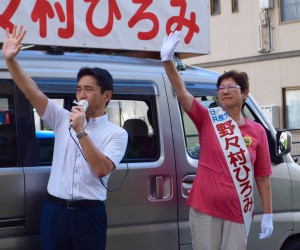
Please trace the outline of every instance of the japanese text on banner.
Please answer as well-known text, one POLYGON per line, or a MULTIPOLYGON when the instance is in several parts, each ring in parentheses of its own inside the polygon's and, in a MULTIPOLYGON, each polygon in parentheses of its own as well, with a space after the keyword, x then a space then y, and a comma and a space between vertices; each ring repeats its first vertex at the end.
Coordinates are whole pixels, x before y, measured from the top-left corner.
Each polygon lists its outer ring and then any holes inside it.
POLYGON ((73 0, 37 0, 33 1, 17 0, 2 0, 0 10, 0 39, 4 38, 4 32, 6 28, 12 29, 14 25, 23 25, 27 30, 29 34, 24 42, 45 45, 52 45, 105 48, 128 49, 151 51, 159 51, 164 36, 175 30, 181 30, 183 43, 178 49, 179 52, 206 54, 209 52, 209 8, 208 0, 199 1, 189 0, 171 0, 163 2, 159 0, 86 0, 77 1, 73 0))

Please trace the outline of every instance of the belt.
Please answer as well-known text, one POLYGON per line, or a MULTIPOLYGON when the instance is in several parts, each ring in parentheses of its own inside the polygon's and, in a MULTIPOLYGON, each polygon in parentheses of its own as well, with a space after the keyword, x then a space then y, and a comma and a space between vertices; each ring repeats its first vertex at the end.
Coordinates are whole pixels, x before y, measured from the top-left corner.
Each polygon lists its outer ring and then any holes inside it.
POLYGON ((87 199, 81 200, 68 200, 56 197, 48 193, 48 197, 47 195, 48 200, 60 206, 64 207, 68 209, 76 209, 93 208, 104 204, 104 202, 100 200, 85 200, 87 199))

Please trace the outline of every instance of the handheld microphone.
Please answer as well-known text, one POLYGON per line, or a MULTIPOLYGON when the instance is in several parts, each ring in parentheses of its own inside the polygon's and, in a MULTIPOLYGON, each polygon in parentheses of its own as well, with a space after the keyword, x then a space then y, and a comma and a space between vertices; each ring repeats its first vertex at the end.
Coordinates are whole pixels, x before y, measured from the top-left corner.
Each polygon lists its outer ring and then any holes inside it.
POLYGON ((75 101, 75 100, 72 102, 78 106, 82 106, 84 109, 84 111, 86 111, 89 105, 88 101, 84 99, 83 99, 78 102, 75 101))
MULTIPOLYGON (((86 112, 87 109, 89 105, 88 101, 84 99, 83 99, 78 102, 74 100, 73 103, 77 105, 78 106, 82 106, 85 112, 86 112)), ((71 123, 69 126, 69 130, 71 129, 72 125, 71 123)))

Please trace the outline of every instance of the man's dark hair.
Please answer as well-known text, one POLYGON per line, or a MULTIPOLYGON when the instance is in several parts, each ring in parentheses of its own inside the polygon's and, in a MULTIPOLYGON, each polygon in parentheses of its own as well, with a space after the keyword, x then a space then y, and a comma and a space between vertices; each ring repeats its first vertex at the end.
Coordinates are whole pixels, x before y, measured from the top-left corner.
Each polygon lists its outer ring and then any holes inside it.
POLYGON ((225 79, 232 78, 236 83, 238 85, 241 87, 242 92, 245 90, 249 90, 249 86, 248 77, 247 73, 243 72, 239 72, 235 70, 231 70, 227 72, 226 72, 219 77, 217 81, 217 87, 220 86, 221 82, 225 79))
POLYGON ((84 67, 80 69, 77 75, 77 82, 84 76, 89 75, 93 76, 97 80, 97 84, 101 87, 101 91, 102 95, 106 90, 109 90, 113 92, 113 79, 111 74, 106 70, 101 68, 96 67, 94 68, 84 67))

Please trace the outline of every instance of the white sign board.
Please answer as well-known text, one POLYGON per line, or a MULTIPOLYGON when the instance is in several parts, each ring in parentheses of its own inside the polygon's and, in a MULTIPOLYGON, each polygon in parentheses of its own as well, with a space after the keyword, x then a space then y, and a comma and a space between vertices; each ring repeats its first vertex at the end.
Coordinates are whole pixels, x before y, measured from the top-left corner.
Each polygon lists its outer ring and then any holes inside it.
POLYGON ((11 31, 14 25, 23 25, 27 31, 26 37, 23 42, 27 44, 59 46, 79 47, 124 50, 155 51, 160 51, 164 36, 175 30, 181 30, 181 42, 176 52, 199 54, 207 54, 210 52, 209 29, 209 21, 210 17, 209 4, 209 0, 55 0, 1 0, 0 11, 0 42, 3 42, 6 27, 11 31))

